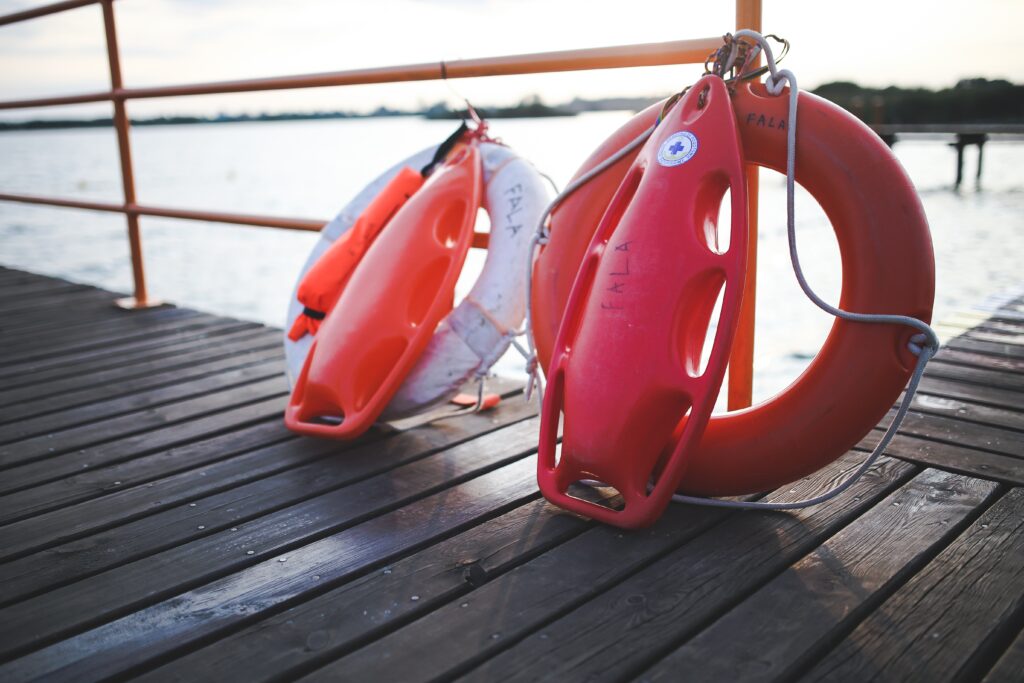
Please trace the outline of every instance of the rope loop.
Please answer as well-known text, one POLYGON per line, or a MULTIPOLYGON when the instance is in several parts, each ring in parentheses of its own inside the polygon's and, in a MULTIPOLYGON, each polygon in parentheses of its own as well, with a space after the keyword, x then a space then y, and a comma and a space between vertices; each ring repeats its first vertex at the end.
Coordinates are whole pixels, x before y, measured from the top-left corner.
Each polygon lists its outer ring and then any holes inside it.
POLYGON ((751 30, 742 30, 735 33, 734 40, 750 39, 764 51, 769 75, 765 83, 766 90, 773 96, 781 96, 787 83, 789 87, 789 125, 787 129, 786 182, 787 202, 787 231, 791 263, 797 280, 804 293, 816 306, 835 317, 852 322, 880 324, 901 324, 920 330, 910 340, 908 347, 917 357, 917 362, 897 412, 883 436, 871 453, 848 479, 825 493, 810 499, 788 503, 739 502, 675 494, 672 498, 678 502, 708 506, 741 509, 783 510, 797 509, 819 504, 837 496, 858 481, 882 454, 898 430, 909 409, 927 363, 939 348, 939 340, 933 329, 924 321, 908 316, 901 315, 857 313, 843 310, 826 302, 811 288, 804 275, 797 251, 795 221, 795 171, 799 91, 795 75, 787 69, 779 70, 771 48, 764 36, 751 30))

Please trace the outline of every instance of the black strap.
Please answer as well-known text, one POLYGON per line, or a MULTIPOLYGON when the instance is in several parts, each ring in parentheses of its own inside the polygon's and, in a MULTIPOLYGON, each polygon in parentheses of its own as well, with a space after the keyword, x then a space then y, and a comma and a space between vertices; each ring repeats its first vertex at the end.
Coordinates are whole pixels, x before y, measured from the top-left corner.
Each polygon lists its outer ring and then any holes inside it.
POLYGON ((308 307, 304 307, 303 314, 308 317, 315 320, 323 320, 326 316, 325 312, 315 310, 308 307))
POLYGON ((432 173, 436 166, 443 162, 445 158, 452 149, 469 129, 464 119, 457 130, 439 145, 431 162, 421 169, 421 175, 427 177, 432 173))

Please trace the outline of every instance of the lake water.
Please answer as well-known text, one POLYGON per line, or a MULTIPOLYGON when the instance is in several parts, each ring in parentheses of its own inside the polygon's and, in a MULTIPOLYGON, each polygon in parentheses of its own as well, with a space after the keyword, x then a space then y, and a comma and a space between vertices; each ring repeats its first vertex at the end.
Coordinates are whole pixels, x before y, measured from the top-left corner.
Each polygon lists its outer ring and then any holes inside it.
MULTIPOLYGON (((136 128, 132 134, 137 190, 140 203, 226 211, 329 219, 375 174, 418 149, 438 142, 453 130, 454 123, 395 117, 384 119, 222 124, 136 128)), ((937 260, 936 320, 1022 289, 1021 257, 1024 252, 1024 144, 992 142, 986 146, 983 186, 953 190, 955 152, 939 141, 899 142, 894 149, 918 189, 931 224, 937 260)), ((317 236, 309 233, 143 218, 143 245, 151 295, 181 305, 281 326, 294 280, 317 236)), ((790 382, 816 353, 832 321, 803 298, 791 271, 786 247, 784 177, 763 170, 760 215, 755 399, 766 398, 790 382)), ((131 291, 131 275, 123 216, 0 202, 0 263, 120 291, 131 291)), ((116 141, 111 130, 81 129, 0 134, 0 190, 120 202, 116 141)), ((629 116, 628 112, 604 112, 559 119, 496 120, 491 131, 563 186, 588 153, 629 116)), ((837 301, 840 280, 838 250, 824 215, 808 195, 800 194, 797 205, 798 239, 810 283, 829 301, 837 301)), ((478 254, 470 260, 459 287, 465 292, 482 260, 478 254)), ((499 368, 504 375, 521 372, 522 361, 506 356, 499 368)), ((965 171, 973 179, 975 155, 969 148, 965 171)))

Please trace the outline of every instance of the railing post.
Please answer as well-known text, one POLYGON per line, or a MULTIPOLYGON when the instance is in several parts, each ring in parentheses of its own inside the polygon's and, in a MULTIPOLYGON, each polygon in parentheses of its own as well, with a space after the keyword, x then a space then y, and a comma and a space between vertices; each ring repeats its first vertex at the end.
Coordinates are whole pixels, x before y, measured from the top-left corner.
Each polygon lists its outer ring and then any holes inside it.
POLYGON ((126 215, 134 284, 134 297, 118 300, 118 305, 127 308, 144 308, 157 304, 149 300, 146 285, 138 214, 132 210, 136 203, 132 162, 131 158, 129 120, 126 112, 125 99, 121 93, 123 87, 114 17, 113 0, 101 0, 102 6, 114 109, 113 119, 116 131, 119 150, 124 201, 127 210, 126 215))
MULTIPOLYGON (((746 170, 746 182, 748 197, 748 266, 738 327, 730 356, 727 406, 730 411, 749 407, 752 403, 757 258, 758 214, 758 167, 750 165, 746 170)), ((736 29, 750 29, 760 32, 762 12, 761 0, 736 0, 736 29)))

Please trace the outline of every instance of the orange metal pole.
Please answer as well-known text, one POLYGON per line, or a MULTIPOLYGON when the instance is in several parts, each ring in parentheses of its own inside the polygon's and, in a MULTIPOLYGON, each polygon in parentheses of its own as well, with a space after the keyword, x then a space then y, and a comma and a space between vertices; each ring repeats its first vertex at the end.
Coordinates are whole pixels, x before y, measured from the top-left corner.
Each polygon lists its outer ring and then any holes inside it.
MULTIPOLYGON (((134 298, 119 300, 117 304, 127 308, 143 308, 156 304, 149 301, 145 278, 138 214, 133 212, 126 213, 134 286, 134 298)), ((126 111, 124 99, 115 96, 113 101, 114 111, 114 123, 117 133, 121 170, 124 201, 128 207, 136 203, 133 170, 131 157, 129 121, 126 111)), ((121 73, 113 7, 113 0, 102 0, 102 5, 111 82, 111 87, 115 93, 123 87, 121 73)))
MULTIPOLYGON (((757 166, 749 166, 746 170, 746 181, 748 197, 748 267, 738 327, 730 356, 727 406, 729 410, 738 410, 749 407, 752 403, 756 294, 759 178, 757 166)), ((761 0, 736 0, 736 29, 762 30, 762 11, 761 0)))

